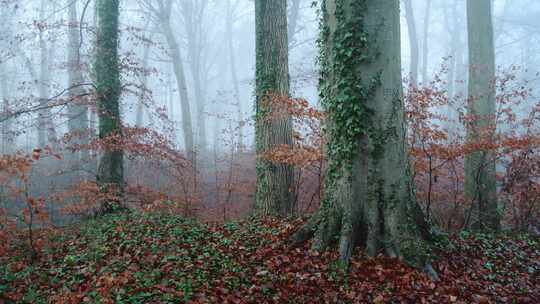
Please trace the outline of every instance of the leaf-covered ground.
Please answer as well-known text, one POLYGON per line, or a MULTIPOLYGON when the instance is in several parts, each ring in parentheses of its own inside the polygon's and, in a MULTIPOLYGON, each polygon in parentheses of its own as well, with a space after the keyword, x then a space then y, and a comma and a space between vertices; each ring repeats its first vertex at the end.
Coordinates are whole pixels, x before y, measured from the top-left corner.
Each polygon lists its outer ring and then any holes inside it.
POLYGON ((288 250, 283 241, 301 222, 263 221, 252 220, 222 225, 206 225, 172 216, 131 214, 111 216, 57 233, 52 238, 45 251, 33 265, 29 265, 25 256, 16 254, 0 257, 0 303, 252 303, 540 303, 540 250, 538 240, 520 236, 494 238, 486 235, 462 236, 454 239, 434 264, 442 279, 434 283, 426 276, 394 260, 381 257, 369 258, 357 253, 347 273, 335 262, 336 252, 320 254, 309 250, 309 246, 288 250))

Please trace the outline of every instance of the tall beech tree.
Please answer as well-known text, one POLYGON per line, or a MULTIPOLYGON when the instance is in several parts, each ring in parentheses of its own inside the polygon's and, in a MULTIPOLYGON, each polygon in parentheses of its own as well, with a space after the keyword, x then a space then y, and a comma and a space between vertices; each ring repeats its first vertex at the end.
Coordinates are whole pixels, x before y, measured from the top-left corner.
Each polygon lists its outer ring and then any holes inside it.
MULTIPOLYGON (((94 72, 99 120, 99 136, 100 140, 107 139, 108 144, 99 161, 97 181, 103 191, 121 194, 123 187, 123 151, 115 146, 122 134, 119 101, 121 90, 119 70, 118 45, 119 16, 119 0, 97 0, 97 14, 98 22, 94 72)), ((101 211, 105 213, 113 211, 117 206, 117 202, 104 200, 101 211)))
MULTIPOLYGON (((491 0, 467 0, 467 20, 469 48, 469 93, 467 110, 471 120, 467 127, 467 139, 470 144, 492 139, 496 127, 495 116, 495 56, 491 4, 491 0)), ((496 167, 493 151, 486 150, 474 152, 465 158, 465 195, 472 203, 472 211, 469 223, 474 229, 499 229, 499 218, 497 208, 496 175, 496 167)))
MULTIPOLYGON (((85 92, 82 86, 84 81, 81 68, 80 39, 80 28, 77 11, 77 2, 68 0, 68 18, 69 22, 68 37, 68 77, 69 95, 71 102, 68 106, 69 121, 68 126, 70 132, 81 133, 76 135, 75 144, 88 144, 90 136, 86 135, 89 124, 88 119, 88 107, 81 102, 81 97, 85 92)), ((84 150, 73 157, 77 160, 81 159, 87 161, 88 155, 88 151, 84 150)))
POLYGON ((256 166, 257 176, 257 182, 255 198, 255 208, 260 215, 279 215, 284 216, 294 213, 294 182, 293 167, 289 165, 274 163, 265 158, 264 154, 281 145, 292 145, 292 119, 288 114, 273 115, 278 109, 274 108, 274 99, 279 98, 289 98, 288 40, 287 15, 287 0, 255 0, 256 26, 256 142, 257 162, 256 166))
POLYGON ((171 16, 174 4, 172 0, 142 0, 143 7, 151 12, 151 18, 160 29, 165 38, 167 44, 169 55, 172 61, 174 74, 176 79, 177 88, 179 92, 180 102, 181 118, 184 146, 186 150, 187 159, 192 162, 196 162, 195 158, 194 135, 193 131, 191 107, 189 98, 188 89, 180 45, 175 35, 171 21, 171 16))
POLYGON ((412 265, 425 267, 430 234, 426 220, 416 202, 408 163, 402 82, 401 76, 399 0, 324 0, 322 4, 322 25, 320 41, 320 76, 319 91, 322 104, 327 113, 327 152, 328 167, 325 179, 325 194, 319 210, 291 239, 294 246, 314 236, 314 249, 322 250, 338 241, 341 260, 348 262, 355 246, 365 242, 367 253, 372 256, 383 252, 392 257, 402 258, 412 265))
MULTIPOLYGON (((38 136, 38 146, 42 148, 49 144, 56 148, 57 136, 56 129, 52 120, 53 118, 50 109, 45 108, 50 97, 51 75, 51 62, 53 61, 55 48, 53 42, 48 42, 45 36, 46 32, 45 27, 39 28, 39 47, 40 51, 39 62, 39 76, 31 64, 26 64, 29 70, 34 79, 38 79, 38 88, 40 104, 41 109, 38 113, 38 128, 37 132, 38 136)), ((48 1, 42 0, 40 7, 40 20, 44 21, 47 8, 52 4, 54 10, 55 4, 48 1)))

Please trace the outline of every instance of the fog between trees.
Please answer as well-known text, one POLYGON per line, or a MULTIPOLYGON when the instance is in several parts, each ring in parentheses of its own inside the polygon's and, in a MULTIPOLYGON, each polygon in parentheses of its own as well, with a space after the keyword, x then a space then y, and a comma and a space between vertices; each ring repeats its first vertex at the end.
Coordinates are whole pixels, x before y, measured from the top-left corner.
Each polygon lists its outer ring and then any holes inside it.
MULTIPOLYGON (((0 82, 2 138, 1 146, 3 157, 28 155, 37 164, 24 177, 8 175, 0 206, 17 219, 29 197, 41 198, 54 224, 61 225, 87 213, 80 210, 66 214, 65 209, 83 202, 91 213, 101 214, 125 208, 144 208, 157 202, 177 208, 187 216, 226 220, 250 214, 288 216, 318 210, 294 241, 303 241, 314 235, 316 248, 325 249, 338 237, 341 256, 346 261, 361 238, 371 255, 381 252, 429 267, 422 251, 434 237, 433 224, 449 228, 499 229, 504 215, 501 196, 506 184, 496 181, 496 174, 507 174, 513 159, 508 153, 500 157, 501 146, 486 148, 470 147, 503 131, 516 136, 534 135, 538 121, 528 128, 514 123, 528 117, 537 101, 540 36, 540 2, 531 0, 459 1, 427 0, 382 1, 238 0, 110 0, 0 0, 0 82), (463 144, 462 155, 453 159, 459 167, 456 189, 471 206, 453 208, 463 221, 459 223, 446 222, 444 214, 452 207, 450 200, 431 217, 434 186, 440 173, 434 173, 433 154, 414 155, 415 144, 426 137, 407 134, 409 109, 404 100, 425 86, 443 90, 447 100, 464 100, 463 107, 447 104, 432 106, 424 123, 443 128, 446 145, 463 144), (307 126, 298 121, 299 112, 275 114, 293 103, 293 108, 304 101, 314 112, 324 110, 326 137, 317 142, 307 126), (297 146, 314 153, 308 167, 288 153, 287 160, 278 163, 272 149, 297 146), (524 101, 512 107, 514 118, 508 121, 496 118, 511 91, 524 101), (428 172, 418 173, 409 155, 429 160, 428 172), (510 72, 513 87, 496 86, 497 80, 510 72), (420 175, 429 179, 420 181, 421 198, 413 191, 420 175), (25 191, 12 195, 11 189, 24 186, 25 191), (469 123, 467 115, 478 116, 469 123), (526 86, 526 94, 516 93, 526 86)), ((525 230, 536 225, 537 202, 521 223, 512 223, 525 230)), ((535 158, 538 146, 522 148, 535 158)), ((513 200, 503 202, 508 209, 513 200)))

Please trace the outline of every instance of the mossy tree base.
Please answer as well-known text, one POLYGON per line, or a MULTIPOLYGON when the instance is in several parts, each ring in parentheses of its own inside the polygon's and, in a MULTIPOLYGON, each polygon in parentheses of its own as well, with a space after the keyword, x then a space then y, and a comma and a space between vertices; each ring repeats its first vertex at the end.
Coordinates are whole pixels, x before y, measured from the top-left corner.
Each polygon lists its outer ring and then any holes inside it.
POLYGON ((305 226, 291 238, 294 245, 313 237, 313 249, 323 250, 332 245, 338 245, 341 259, 347 263, 356 245, 365 245, 368 254, 373 256, 382 253, 405 260, 410 265, 420 267, 428 265, 427 260, 429 249, 429 226, 416 202, 408 162, 401 73, 399 0, 325 0, 322 4, 322 34, 319 40, 321 52, 320 60, 321 64, 320 98, 328 116, 327 135, 328 141, 327 148, 328 168, 325 180, 325 196, 318 211, 305 226))

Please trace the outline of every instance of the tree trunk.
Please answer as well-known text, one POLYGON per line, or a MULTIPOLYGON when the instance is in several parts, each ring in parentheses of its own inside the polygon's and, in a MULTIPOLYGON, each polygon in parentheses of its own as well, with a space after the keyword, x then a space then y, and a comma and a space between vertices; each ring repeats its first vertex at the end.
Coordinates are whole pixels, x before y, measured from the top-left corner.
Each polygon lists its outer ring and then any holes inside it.
POLYGON ((413 7, 412 6, 411 0, 404 0, 405 6, 406 17, 410 48, 411 55, 410 70, 409 77, 410 75, 410 81, 413 86, 417 85, 418 78, 418 74, 419 50, 417 33, 416 24, 413 7))
POLYGON ((340 256, 344 262, 348 262, 355 246, 364 243, 369 255, 373 256, 383 252, 392 257, 402 258, 412 265, 426 266, 429 227, 415 200, 408 161, 401 75, 399 0, 327 0, 322 3, 323 25, 320 41, 321 53, 321 80, 319 89, 322 104, 328 114, 327 145, 328 170, 325 179, 325 195, 318 211, 292 238, 293 245, 302 242, 314 235, 314 249, 322 250, 338 241, 340 256))
MULTIPOLYGON (((451 7, 451 15, 448 11, 448 7, 443 5, 445 26, 448 30, 449 43, 448 44, 449 48, 448 51, 449 57, 446 63, 448 67, 447 76, 447 93, 448 99, 451 103, 458 95, 463 94, 463 87, 460 83, 466 80, 457 78, 456 75, 462 76, 467 74, 462 71, 464 67, 464 51, 462 46, 462 42, 460 26, 460 17, 458 14, 458 3, 450 3, 451 7)), ((448 132, 449 137, 447 141, 451 142, 454 140, 456 135, 460 132, 458 120, 459 114, 456 109, 450 104, 446 107, 446 115, 449 120, 443 123, 448 132)))
MULTIPOLYGON (((40 64, 40 71, 38 88, 40 108, 44 108, 38 112, 38 146, 41 148, 45 147, 48 143, 55 145, 57 140, 56 131, 52 121, 51 112, 46 108, 50 94, 50 61, 51 57, 49 55, 50 53, 44 35, 44 29, 39 29, 40 64)), ((45 17, 46 1, 42 0, 40 11, 40 19, 44 21, 45 17)))
MULTIPOLYGON (((123 154, 122 147, 118 147, 118 137, 122 136, 119 100, 121 89, 119 70, 118 46, 119 0, 98 0, 97 14, 98 18, 97 39, 95 65, 95 85, 96 89, 99 121, 99 138, 106 141, 112 146, 107 146, 104 150, 99 161, 97 181, 103 191, 119 195, 123 192, 124 175, 123 168, 123 154)), ((114 211, 120 202, 112 200, 103 201, 101 212, 106 213, 114 211)))
POLYGON ((429 50, 428 45, 428 33, 430 21, 431 9, 432 0, 427 0, 425 12, 424 16, 423 33, 423 46, 422 54, 423 58, 422 63, 422 82, 425 84, 429 83, 427 78, 428 78, 427 74, 428 62, 429 57, 428 54, 429 50))
MULTIPOLYGON (((82 88, 83 76, 81 69, 80 50, 80 30, 79 21, 77 15, 77 2, 68 0, 69 4, 68 13, 69 26, 68 35, 68 82, 70 102, 68 106, 68 126, 70 133, 75 134, 75 139, 74 144, 83 145, 88 144, 89 140, 88 127, 88 107, 81 102, 81 97, 84 93, 84 89, 82 88)), ((85 149, 76 155, 74 160, 79 160, 88 161, 88 150, 85 149)))
POLYGON ((238 139, 237 148, 239 152, 243 152, 244 123, 245 125, 243 114, 242 101, 240 97, 239 83, 236 68, 236 62, 234 46, 233 41, 233 9, 231 6, 231 0, 228 0, 227 7, 227 18, 226 20, 227 40, 229 55, 229 61, 231 77, 233 88, 234 99, 237 104, 238 112, 237 121, 238 119, 238 139))
MULTIPOLYGON (((4 114, 7 118, 10 112, 10 108, 8 90, 7 77, 4 63, 0 63, 0 95, 2 98, 2 111, 1 109, 2 114, 0 117, 4 116, 4 114)), ((2 133, 1 136, 2 141, 1 154, 10 154, 13 150, 13 137, 11 133, 11 120, 12 119, 8 118, 1 122, 2 133)))
POLYGON ((257 182, 255 198, 255 208, 260 215, 277 215, 284 216, 292 214, 295 208, 294 196, 293 167, 289 165, 274 163, 264 158, 265 153, 282 145, 292 145, 292 118, 287 114, 275 116, 268 114, 275 113, 277 109, 273 108, 273 101, 277 98, 289 98, 288 46, 287 29, 287 9, 286 0, 255 0, 256 26, 256 119, 255 126, 256 130, 257 176, 257 182))
POLYGON ((171 58, 173 63, 176 80, 180 96, 183 135, 184 141, 184 146, 186 150, 188 161, 195 162, 194 156, 195 154, 193 135, 191 112, 184 69, 183 63, 179 46, 172 30, 170 23, 171 8, 172 4, 171 0, 167 0, 165 4, 160 1, 160 13, 158 17, 161 22, 161 27, 169 48, 171 58))
MULTIPOLYGON (((491 0, 467 0, 467 7, 469 54, 469 95, 467 109, 468 113, 473 119, 467 126, 467 139, 469 143, 473 143, 484 140, 492 140, 496 128, 495 115, 495 62, 491 5, 491 0)), ((499 226, 499 217, 497 207, 496 174, 495 156, 493 151, 478 151, 467 156, 465 162, 465 196, 471 202, 473 210, 469 223, 472 228, 497 230, 499 226)))
MULTIPOLYGON (((136 127, 143 127, 144 121, 143 123, 145 107, 145 102, 148 90, 148 64, 151 47, 151 43, 146 43, 144 49, 142 64, 143 70, 141 76, 141 90, 138 103, 137 102, 136 117, 136 127)), ((152 33, 149 38, 149 41, 152 41, 153 35, 152 33)), ((148 25, 144 27, 148 29, 148 25)))
MULTIPOLYGON (((12 119, 9 118, 10 109, 10 105, 9 100, 10 96, 8 92, 8 73, 6 68, 7 66, 6 62, 0 62, 0 83, 1 109, 1 113, 0 118, 2 119, 1 126, 2 131, 1 138, 1 145, 2 143, 1 152, 3 154, 9 154, 16 150, 16 147, 14 147, 14 138, 12 133, 11 135, 11 129, 12 119)), ((0 8, 0 17, 4 22, 1 27, 2 32, 9 32, 9 28, 11 23, 9 17, 9 6, 4 6, 0 8)))
POLYGON ((205 108, 206 104, 202 83, 202 70, 203 66, 202 59, 202 45, 203 39, 202 26, 204 13, 207 4, 207 0, 191 0, 182 2, 182 11, 184 15, 184 21, 186 30, 188 60, 194 87, 194 94, 197 111, 197 148, 199 155, 204 156, 207 151, 207 140, 205 108))
POLYGON ((290 48, 294 47, 294 43, 296 42, 295 35, 296 33, 299 16, 300 8, 300 4, 301 0, 291 0, 292 4, 290 10, 288 19, 289 21, 288 31, 289 47, 290 48))

